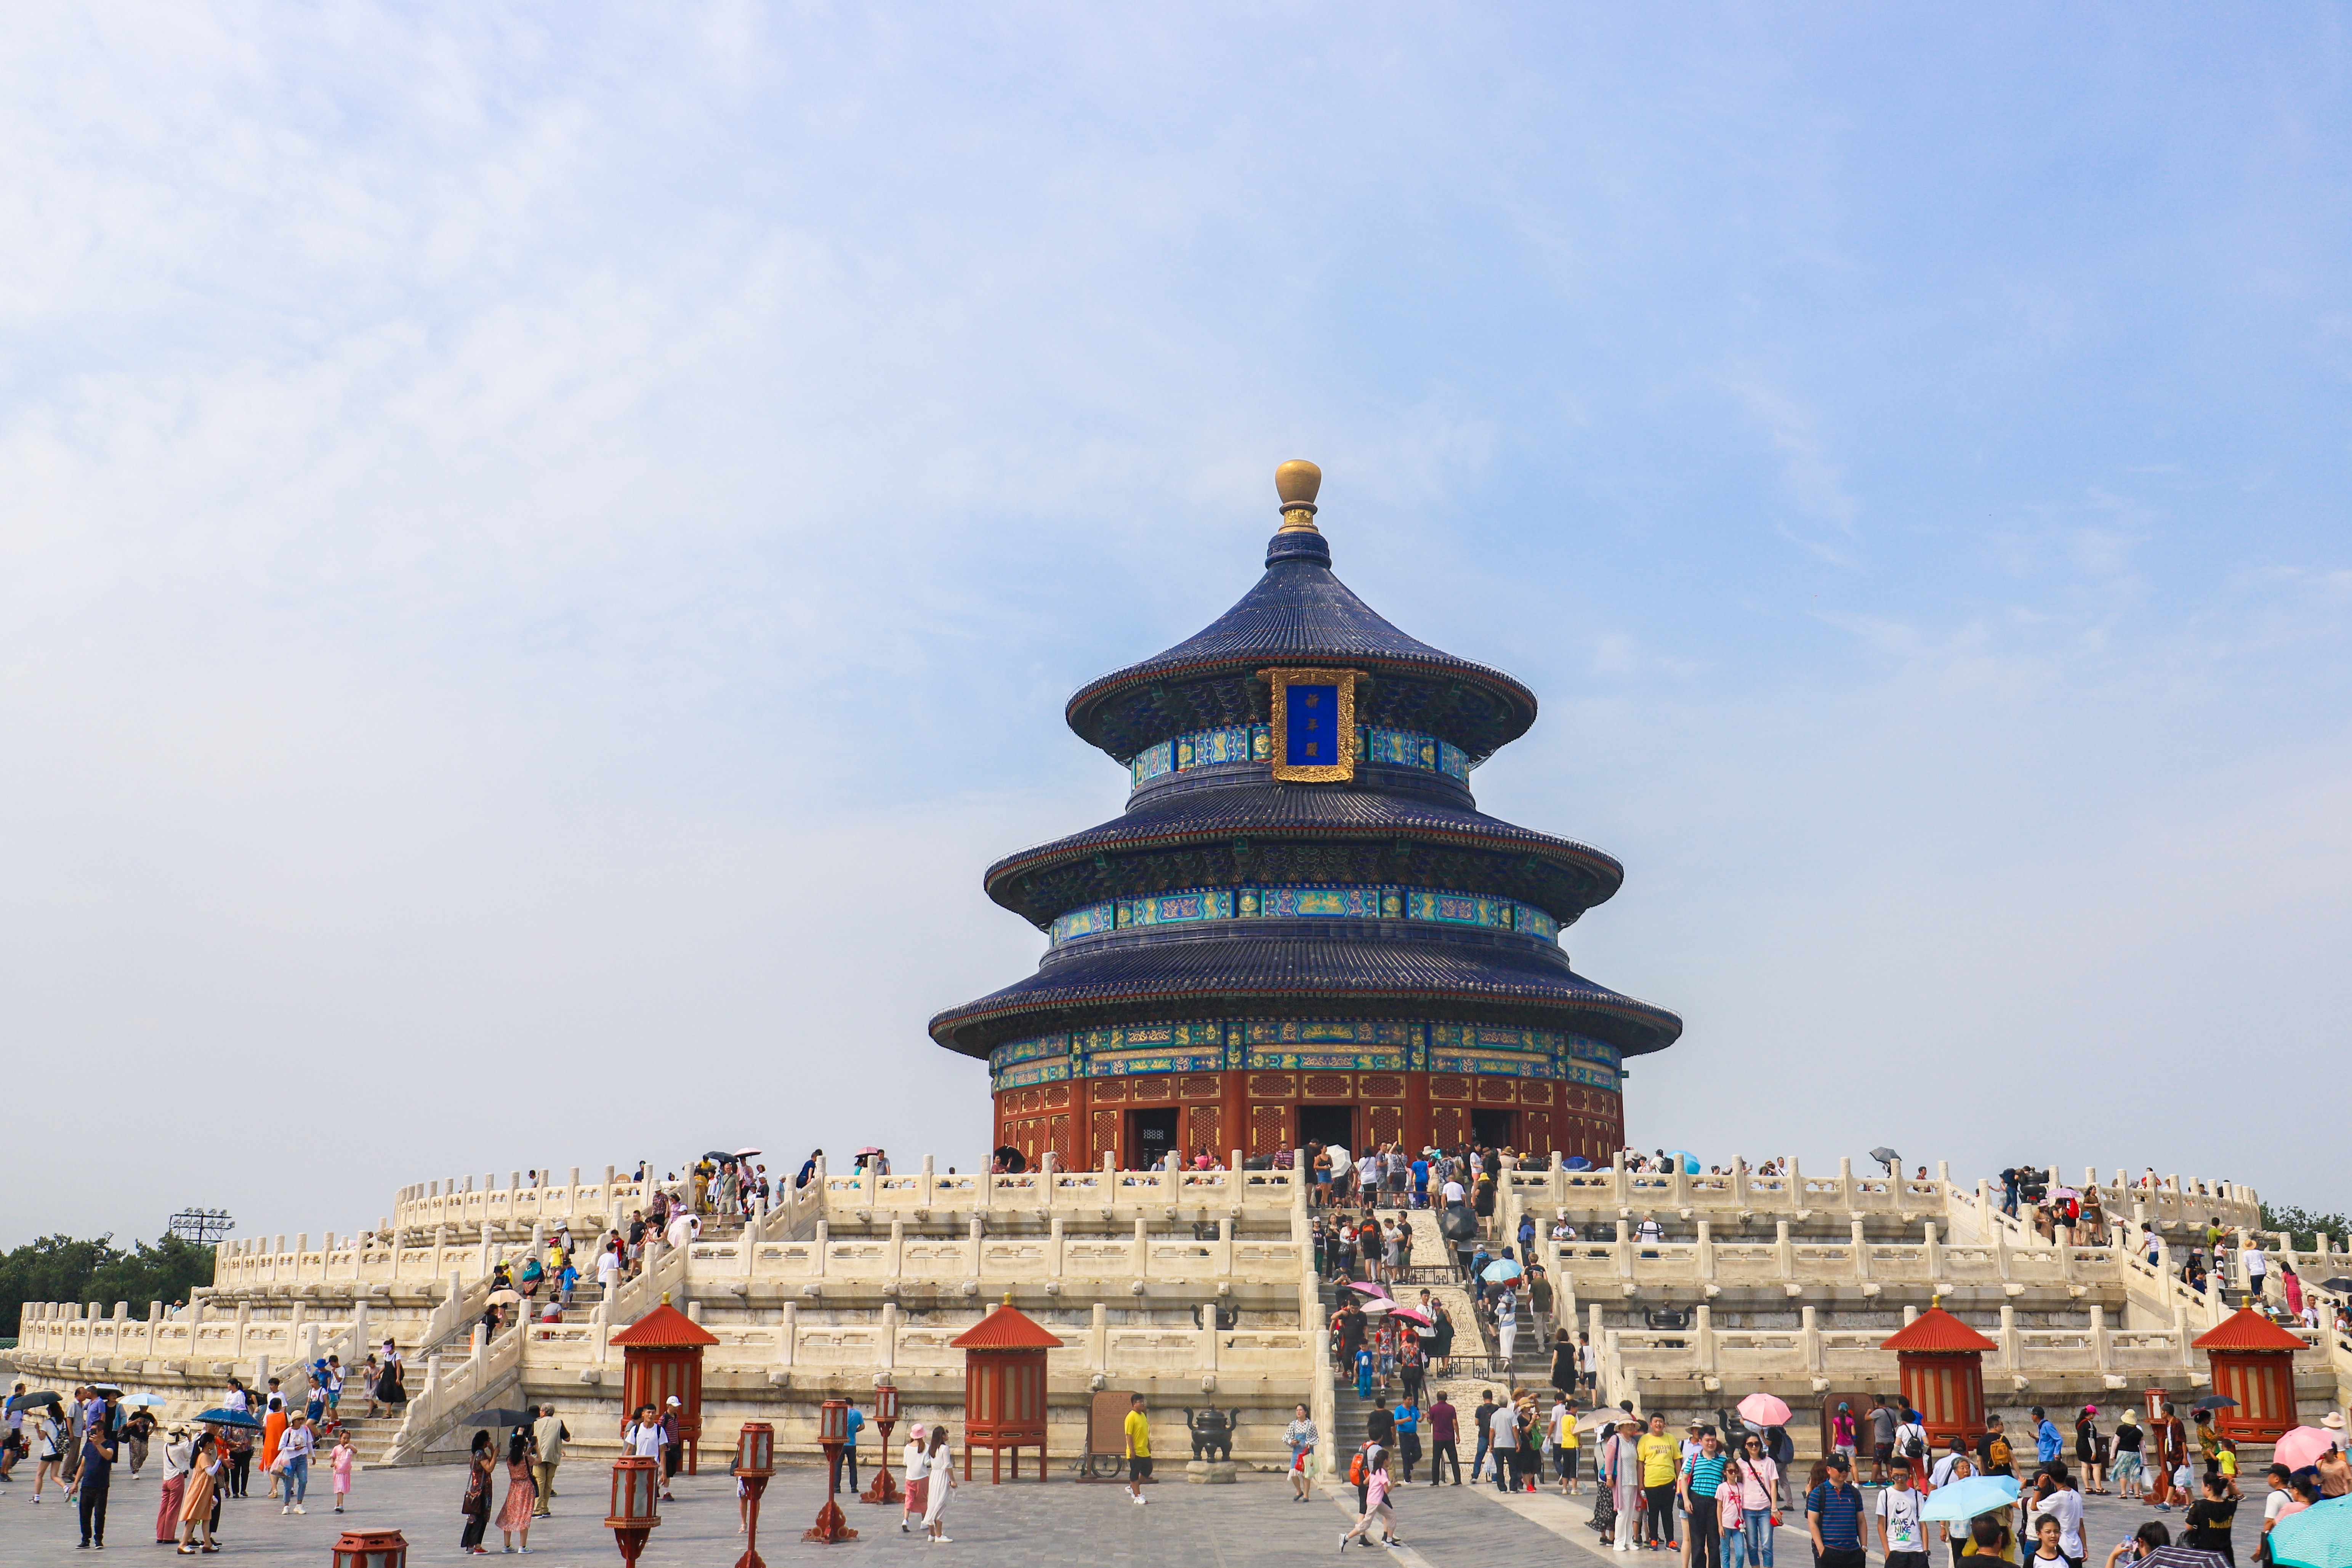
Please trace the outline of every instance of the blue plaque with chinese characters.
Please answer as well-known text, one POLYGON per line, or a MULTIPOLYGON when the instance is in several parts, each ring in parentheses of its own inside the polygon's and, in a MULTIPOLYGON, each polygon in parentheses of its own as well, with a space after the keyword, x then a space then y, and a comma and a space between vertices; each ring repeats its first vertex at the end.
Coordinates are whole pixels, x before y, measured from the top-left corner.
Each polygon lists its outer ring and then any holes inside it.
POLYGON ((1297 767, 1330 766, 1339 761, 1339 688, 1336 684, 1289 685, 1286 694, 1286 763, 1297 767))

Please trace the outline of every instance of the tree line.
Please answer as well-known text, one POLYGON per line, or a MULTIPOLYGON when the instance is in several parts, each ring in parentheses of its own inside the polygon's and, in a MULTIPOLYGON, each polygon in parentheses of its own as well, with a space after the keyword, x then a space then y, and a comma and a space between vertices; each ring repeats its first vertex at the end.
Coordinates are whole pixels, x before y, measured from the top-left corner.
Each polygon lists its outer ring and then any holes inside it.
POLYGON ((212 1282, 215 1249, 167 1234, 152 1244, 135 1240, 128 1250, 115 1247, 110 1234, 89 1241, 59 1234, 38 1238, 0 1257, 0 1338, 17 1334, 23 1304, 29 1301, 100 1302, 102 1312, 110 1312, 114 1301, 129 1301, 133 1315, 143 1318, 150 1300, 170 1304, 187 1300, 192 1289, 212 1282))

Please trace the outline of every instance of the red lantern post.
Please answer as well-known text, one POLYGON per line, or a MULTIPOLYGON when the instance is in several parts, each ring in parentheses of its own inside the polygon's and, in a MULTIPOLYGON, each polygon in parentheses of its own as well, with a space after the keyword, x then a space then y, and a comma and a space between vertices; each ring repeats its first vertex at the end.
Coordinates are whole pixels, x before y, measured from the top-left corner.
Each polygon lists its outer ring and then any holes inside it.
POLYGON ((902 1494, 892 1480, 889 1468, 891 1432, 898 1418, 899 1392, 892 1383, 878 1383, 876 1391, 876 1420, 881 1435, 880 1451, 876 1478, 861 1500, 867 1504, 893 1504, 902 1501, 902 1494))
POLYGON ((765 1423, 747 1423, 740 1429, 736 1472, 742 1483, 749 1504, 746 1522, 747 1548, 734 1568, 766 1568, 756 1550, 756 1543, 761 1500, 772 1471, 772 1426, 765 1423))
POLYGON ((847 1401, 827 1400, 821 1405, 819 1438, 827 1454, 829 1469, 826 1500, 811 1529, 803 1532, 803 1541, 832 1544, 856 1539, 858 1531, 846 1526, 845 1517, 833 1498, 837 1487, 844 1448, 847 1440, 847 1401))
POLYGON ((400 1530, 383 1531, 354 1531, 342 1532, 331 1549, 333 1568, 405 1568, 406 1542, 400 1530))
POLYGON ((656 1508, 661 1479, 659 1459, 628 1456, 614 1461, 612 1479, 611 1512, 604 1523, 614 1534, 616 1545, 625 1563, 634 1568, 651 1531, 661 1521, 656 1508))

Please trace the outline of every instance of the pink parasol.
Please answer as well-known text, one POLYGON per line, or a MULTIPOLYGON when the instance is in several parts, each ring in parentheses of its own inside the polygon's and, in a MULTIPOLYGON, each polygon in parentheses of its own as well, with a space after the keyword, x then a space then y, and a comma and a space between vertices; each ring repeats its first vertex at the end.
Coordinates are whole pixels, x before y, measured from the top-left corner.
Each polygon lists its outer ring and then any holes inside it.
POLYGON ((1396 1308, 1389 1313, 1391 1318, 1410 1321, 1426 1326, 1433 1326, 1433 1320, 1417 1309, 1410 1308, 1396 1308))
POLYGON ((1391 1299, 1390 1290, 1380 1284, 1363 1281, 1350 1282, 1349 1289, 1371 1298, 1391 1299))
POLYGON ((1748 1422, 1758 1426, 1779 1426, 1788 1425, 1791 1417, 1790 1407, 1776 1396, 1759 1391, 1742 1399, 1736 1407, 1739 1415, 1748 1422))
POLYGON ((2310 1426, 2296 1426, 2278 1438, 2273 1448, 2273 1461, 2286 1466, 2292 1470, 2315 1465, 2321 1455, 2335 1446, 2335 1435, 2326 1429, 2310 1426))

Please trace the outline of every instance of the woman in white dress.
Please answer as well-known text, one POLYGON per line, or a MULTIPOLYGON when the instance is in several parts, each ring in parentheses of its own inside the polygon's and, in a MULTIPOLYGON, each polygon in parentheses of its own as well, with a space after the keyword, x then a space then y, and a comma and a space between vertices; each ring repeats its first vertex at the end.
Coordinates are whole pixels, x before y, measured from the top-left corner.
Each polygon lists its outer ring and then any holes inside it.
POLYGON ((902 1533, 909 1532, 911 1520, 925 1518, 927 1480, 929 1461, 926 1450, 926 1427, 919 1422, 911 1426, 901 1458, 905 1491, 900 1527, 902 1533))
POLYGON ((925 1518, 928 1533, 932 1543, 951 1543, 951 1539, 943 1534, 943 1513, 950 1496, 957 1485, 952 1456, 946 1453, 948 1430, 942 1422, 932 1429, 928 1448, 927 1493, 925 1518))

